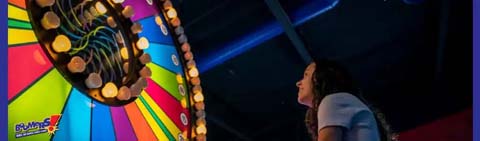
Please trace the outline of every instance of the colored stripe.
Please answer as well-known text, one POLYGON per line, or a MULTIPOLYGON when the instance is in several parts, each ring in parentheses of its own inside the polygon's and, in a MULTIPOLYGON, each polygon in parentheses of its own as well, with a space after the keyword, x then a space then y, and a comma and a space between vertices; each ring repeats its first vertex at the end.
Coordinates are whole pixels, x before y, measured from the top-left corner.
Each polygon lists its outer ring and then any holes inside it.
MULTIPOLYGON (((153 101, 155 101, 156 105, 158 105, 173 121, 177 127, 181 129, 182 131, 185 128, 182 123, 180 117, 180 115, 184 110, 180 102, 175 99, 171 96, 163 89, 150 79, 147 79, 148 86, 145 91, 149 94, 153 101)), ((187 114, 188 112, 184 113, 187 114)))
POLYGON ((114 125, 116 136, 117 141, 132 141, 137 140, 137 137, 136 137, 132 127, 123 107, 111 107, 112 118, 114 125))
POLYGON ((98 102, 94 101, 94 106, 92 115, 91 130, 91 140, 96 141, 113 141, 115 140, 115 136, 112 119, 109 106, 103 104, 98 102))
POLYGON ((25 0, 8 0, 8 3, 15 5, 24 9, 26 8, 25 0))
POLYGON ((32 29, 32 27, 30 23, 28 22, 21 21, 13 19, 8 19, 8 27, 11 28, 29 29, 32 29))
POLYGON ((10 28, 8 30, 8 44, 9 46, 12 45, 25 43, 36 42, 37 40, 37 39, 33 30, 18 29, 10 28))
MULTIPOLYGON (((144 96, 141 96, 137 98, 141 100, 140 101, 145 105, 145 107, 152 116, 155 121, 160 127, 163 132, 167 136, 169 140, 175 140, 175 139, 171 133, 170 133, 165 125, 160 119, 154 112, 152 108, 148 104, 143 97, 144 96)), ((146 95, 148 94, 143 91, 142 90, 142 95, 146 95)))
POLYGON ((145 1, 147 0, 126 0, 123 2, 123 6, 131 5, 135 12, 135 14, 131 18, 132 21, 136 21, 143 18, 159 13, 157 9, 157 5, 156 1, 152 0, 153 1, 152 5, 150 5, 145 1))
POLYGON ((139 97, 135 102, 140 110, 142 114, 145 118, 148 124, 149 124, 153 131, 159 141, 164 141, 168 140, 168 138, 165 133, 164 133, 160 127, 156 122, 151 113, 149 113, 149 112, 144 104, 140 99, 139 97))
POLYGON ((152 62, 174 73, 179 73, 183 75, 185 75, 184 74, 180 60, 180 57, 183 57, 178 55, 174 46, 157 44, 151 42, 149 48, 144 51, 150 55, 152 59, 152 62), (172 55, 175 55, 177 58, 179 63, 177 67, 172 60, 172 55))
POLYGON ((180 93, 178 88, 178 84, 176 78, 176 74, 170 72, 157 65, 150 63, 146 65, 151 69, 152 73, 153 71, 151 78, 154 81, 158 84, 164 89, 171 95, 176 98, 179 102, 183 97, 180 93))
MULTIPOLYGON (((144 30, 140 33, 139 34, 140 37, 147 37, 150 42, 158 43, 163 44, 174 45, 172 38, 169 33, 166 35, 163 34, 161 29, 160 26, 157 25, 155 21, 155 16, 153 16, 141 20, 139 21, 142 25, 144 30)), ((165 26, 167 22, 162 18, 164 24, 165 26)), ((163 17, 163 15, 159 15, 162 17, 163 17)))
POLYGON ((87 96, 76 89, 74 87, 70 94, 70 96, 67 102, 66 107, 63 112, 58 125, 59 130, 55 134, 53 137, 53 141, 81 141, 90 140, 90 134, 91 112, 92 109, 91 106, 92 99, 87 96))
MULTIPOLYGON (((15 139, 15 125, 21 123, 25 123, 33 121, 43 121, 48 118, 54 114, 59 114, 61 113, 67 98, 71 89, 71 85, 67 82, 57 70, 53 69, 46 75, 40 80, 22 94, 8 105, 8 135, 9 139, 15 139)), ((50 136, 46 133, 43 133, 34 135, 20 138, 22 140, 36 141, 43 140, 49 140, 50 136)))
POLYGON ((135 133, 138 139, 138 141, 149 141, 158 140, 155 136, 152 130, 148 124, 146 120, 142 115, 136 103, 133 102, 129 104, 124 106, 125 108, 125 110, 131 123, 135 133))
POLYGON ((45 54, 43 52, 39 44, 30 44, 32 45, 27 45, 19 47, 12 48, 8 48, 8 100, 10 100, 22 90, 33 82, 38 79, 50 69, 52 68, 52 65, 45 54))
POLYGON ((20 8, 9 4, 8 7, 8 18, 17 19, 17 20, 26 21, 28 22, 29 20, 28 14, 26 10, 20 8))
MULTIPOLYGON (((174 119, 180 119, 180 115, 172 116, 169 117, 159 106, 160 105, 157 105, 149 95, 151 95, 151 94, 146 94, 142 96, 144 99, 146 101, 153 111, 160 119, 164 124, 170 133, 174 135, 177 135, 182 132, 180 130, 181 127, 184 131, 187 128, 182 128, 184 126, 180 124, 181 125, 177 125, 171 120, 174 119)), ((153 94, 152 95, 156 95, 157 94, 153 94)), ((175 105, 171 105, 172 107, 175 105)))

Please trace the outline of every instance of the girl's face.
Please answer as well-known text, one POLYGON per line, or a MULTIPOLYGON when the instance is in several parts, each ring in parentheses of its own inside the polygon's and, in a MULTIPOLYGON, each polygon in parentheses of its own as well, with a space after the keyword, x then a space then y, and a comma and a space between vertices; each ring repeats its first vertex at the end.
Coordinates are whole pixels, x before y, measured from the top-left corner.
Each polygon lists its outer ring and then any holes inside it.
POLYGON ((297 99, 299 103, 307 106, 312 107, 312 102, 314 95, 313 87, 314 85, 313 79, 312 79, 316 64, 314 63, 312 63, 308 65, 304 72, 303 78, 296 83, 296 85, 298 88, 299 89, 298 94, 298 99, 297 99))

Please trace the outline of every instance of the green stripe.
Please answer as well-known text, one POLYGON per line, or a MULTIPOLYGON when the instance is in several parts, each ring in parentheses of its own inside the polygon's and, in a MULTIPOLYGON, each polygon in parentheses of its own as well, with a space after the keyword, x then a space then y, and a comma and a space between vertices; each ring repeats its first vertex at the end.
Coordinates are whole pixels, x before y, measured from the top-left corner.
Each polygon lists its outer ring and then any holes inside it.
POLYGON ((30 23, 28 22, 21 21, 14 19, 10 19, 9 17, 8 22, 8 27, 23 29, 32 29, 32 27, 30 23))
POLYGON ((155 113, 148 103, 146 101, 142 96, 140 96, 138 97, 145 106, 146 108, 153 117, 160 127, 165 134, 166 132, 166 135, 169 139, 171 141, 175 140, 175 137, 169 132, 167 128, 157 115, 155 113))
MULTIPOLYGON (((171 95, 176 99, 180 101, 184 96, 181 95, 178 89, 178 84, 176 78, 176 74, 173 73, 168 70, 161 67, 157 65, 152 63, 148 63, 147 66, 151 69, 152 73, 151 79, 154 81, 164 89, 171 95)), ((184 83, 188 83, 185 81, 184 79, 184 83)), ((186 88, 186 92, 188 92, 186 88)))
POLYGON ((28 122, 37 121, 37 122, 44 121, 45 118, 50 118, 51 115, 56 114, 61 114, 63 108, 68 96, 71 89, 71 86, 56 69, 52 69, 54 70, 49 71, 46 75, 33 85, 17 98, 8 105, 8 136, 9 140, 20 141, 24 140, 27 141, 50 140, 50 135, 47 133, 43 133, 20 138, 15 138, 15 125, 21 123, 28 124, 28 122))

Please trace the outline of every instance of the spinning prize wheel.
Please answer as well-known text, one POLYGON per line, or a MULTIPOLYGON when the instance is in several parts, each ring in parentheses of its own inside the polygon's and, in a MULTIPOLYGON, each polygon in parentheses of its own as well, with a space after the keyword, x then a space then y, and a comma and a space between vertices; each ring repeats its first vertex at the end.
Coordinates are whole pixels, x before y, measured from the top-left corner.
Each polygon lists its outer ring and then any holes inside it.
POLYGON ((97 140, 101 141, 114 140, 205 140, 206 128, 203 98, 199 76, 190 48, 176 12, 170 1, 134 0, 9 0, 8 9, 8 113, 8 128, 9 140, 56 140, 60 141, 71 140, 97 140))

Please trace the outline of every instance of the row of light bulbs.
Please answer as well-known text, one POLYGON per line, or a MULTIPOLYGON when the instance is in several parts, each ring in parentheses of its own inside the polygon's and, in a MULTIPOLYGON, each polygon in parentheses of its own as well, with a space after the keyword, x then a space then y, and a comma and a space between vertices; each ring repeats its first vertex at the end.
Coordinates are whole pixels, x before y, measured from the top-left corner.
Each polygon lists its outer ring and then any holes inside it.
MULTIPOLYGON (((178 41, 181 45, 181 49, 185 60, 188 76, 187 81, 189 81, 191 90, 191 99, 194 101, 191 103, 193 107, 194 105, 196 118, 195 124, 193 127, 194 130, 192 136, 198 141, 205 141, 207 132, 206 123, 205 117, 206 117, 205 111, 204 96, 202 92, 201 82, 199 76, 199 72, 196 66, 194 59, 193 53, 191 52, 191 48, 186 35, 185 36, 184 30, 178 17, 177 12, 173 6, 171 0, 165 0, 163 3, 163 10, 166 14, 167 19, 170 23, 174 29, 174 37, 176 37, 178 41)), ((157 17, 156 22, 161 26, 161 21, 160 17, 157 17)))

